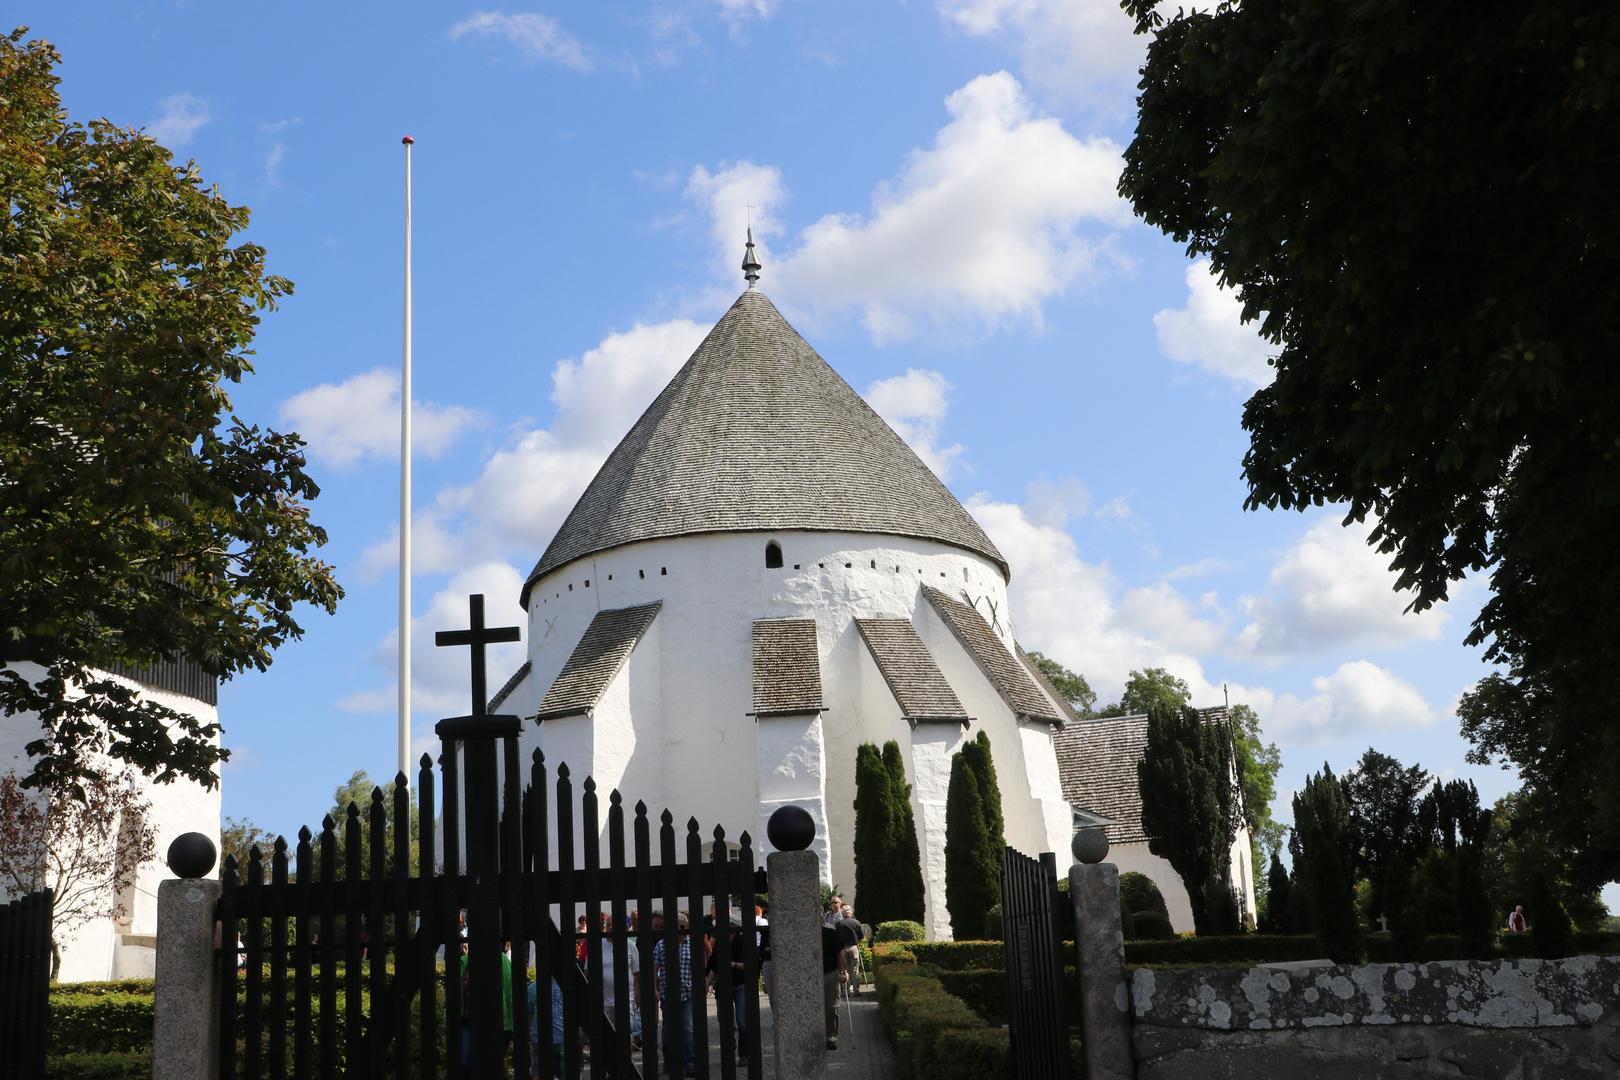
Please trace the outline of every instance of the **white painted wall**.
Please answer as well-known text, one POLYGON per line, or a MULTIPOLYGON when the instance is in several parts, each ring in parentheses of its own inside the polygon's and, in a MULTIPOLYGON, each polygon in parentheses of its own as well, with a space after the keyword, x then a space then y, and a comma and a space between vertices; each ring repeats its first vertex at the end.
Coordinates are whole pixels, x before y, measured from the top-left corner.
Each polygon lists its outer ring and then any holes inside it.
MULTIPOLYGON (((1188 894, 1178 874, 1164 858, 1151 854, 1146 841, 1112 846, 1106 860, 1117 865, 1121 873, 1132 871, 1143 873, 1155 882, 1165 899, 1173 930, 1179 933, 1190 933, 1195 929, 1192 909, 1188 894)), ((1241 827, 1230 851, 1230 876, 1239 892, 1241 904, 1240 911, 1257 917, 1256 900, 1247 827, 1241 827)))
MULTIPOLYGON (((152 806, 150 821, 156 835, 155 858, 139 866, 126 920, 101 919, 93 921, 62 940, 61 981, 101 980, 127 976, 124 972, 139 969, 149 959, 143 952, 119 947, 126 938, 142 938, 156 934, 156 898, 158 882, 175 877, 162 861, 169 845, 180 833, 199 831, 219 843, 221 790, 217 784, 211 792, 191 780, 159 785, 142 778, 138 782, 140 793, 152 806)), ((22 748, 40 733, 37 714, 0 715, 0 772, 14 770, 20 775, 32 768, 22 748)), ((109 676, 140 690, 143 697, 211 724, 217 721, 217 708, 191 698, 115 676, 109 676)), ((7 666, 33 682, 45 674, 40 666, 25 662, 7 666)), ((9 899, 4 886, 0 884, 0 899, 9 899)))
MULTIPOLYGON (((821 786, 825 879, 853 889, 854 759, 859 743, 898 740, 907 759, 929 893, 929 923, 936 936, 949 927, 943 904, 943 805, 951 755, 965 732, 957 728, 910 731, 852 623, 858 617, 912 618, 922 629, 933 615, 918 587, 925 582, 958 597, 965 590, 998 606, 1003 632, 1009 624, 1005 582, 998 567, 978 555, 930 541, 829 532, 764 531, 680 537, 633 544, 569 564, 534 584, 529 602, 531 678, 501 710, 533 712, 597 611, 663 601, 662 609, 625 669, 611 687, 592 720, 547 721, 524 735, 525 752, 540 745, 551 768, 566 759, 575 775, 616 776, 628 804, 645 798, 654 821, 666 805, 681 825, 696 815, 706 835, 719 822, 732 840, 744 828, 761 831, 771 805, 821 786), (757 619, 812 618, 817 622, 826 710, 816 725, 792 718, 756 723, 752 712, 752 625, 757 619), (773 538, 782 546, 784 568, 765 569, 765 546, 773 538), (823 759, 819 774, 809 764, 818 726, 823 759)), ((943 625, 927 640, 952 687, 989 730, 1009 821, 1009 842, 1031 851, 1067 849, 1068 809, 1049 806, 1058 789, 1056 760, 1045 730, 1021 731, 999 696, 943 625)), ((769 841, 756 834, 755 849, 763 857, 769 841)))

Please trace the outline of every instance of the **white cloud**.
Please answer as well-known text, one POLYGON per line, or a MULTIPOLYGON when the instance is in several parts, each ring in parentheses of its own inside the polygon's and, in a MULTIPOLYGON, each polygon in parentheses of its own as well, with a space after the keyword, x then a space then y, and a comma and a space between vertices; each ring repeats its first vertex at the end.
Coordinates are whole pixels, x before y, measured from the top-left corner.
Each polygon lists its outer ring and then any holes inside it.
MULTIPOLYGON (((530 554, 541 551, 608 454, 703 339, 710 328, 683 318, 612 334, 579 358, 560 361, 554 368, 552 398, 559 412, 551 428, 523 431, 488 459, 479 477, 469 485, 447 487, 413 519, 413 566, 417 572, 451 569, 511 548, 530 554)), ((370 577, 397 563, 397 538, 373 544, 364 554, 360 574, 370 577)))
POLYGON ((954 388, 938 371, 909 369, 903 375, 873 382, 862 395, 870 406, 902 437, 941 480, 948 480, 956 469, 956 460, 966 448, 959 444, 943 448, 937 445, 939 430, 948 409, 948 393, 954 388))
POLYGON ((265 172, 265 183, 267 187, 276 187, 280 185, 279 166, 285 154, 285 145, 280 142, 275 142, 266 156, 264 168, 265 172))
POLYGON ((708 214, 717 275, 734 289, 740 278, 740 267, 745 231, 751 226, 757 253, 767 267, 777 262, 769 239, 783 234, 782 224, 772 212, 790 198, 779 168, 744 161, 733 163, 722 161, 712 175, 704 166, 698 165, 690 176, 685 192, 687 198, 704 206, 708 214))
MULTIPOLYGON (((481 593, 485 596, 487 626, 515 625, 527 629, 527 616, 517 602, 523 575, 508 562, 492 560, 455 573, 443 589, 433 595, 426 611, 411 620, 412 713, 435 716, 464 715, 470 711, 470 664, 467 647, 436 648, 433 637, 438 630, 463 628, 468 624, 468 594, 481 593)), ((521 642, 490 645, 487 650, 488 694, 494 694, 524 659, 526 647, 521 642)), ((386 686, 349 695, 336 704, 345 711, 367 713, 387 712, 397 708, 397 690, 386 686)), ((397 629, 379 642, 370 658, 375 665, 385 669, 398 681, 397 629)))
POLYGON ((1020 57, 1025 77, 1051 98, 1074 104, 1103 107, 1122 114, 1128 110, 1138 70, 1145 56, 1146 40, 1134 34, 1134 21, 1121 10, 1116 0, 936 0, 941 17, 967 35, 1003 41, 1020 57))
MULTIPOLYGON (((831 213, 801 231, 792 250, 764 259, 767 286, 791 304, 826 312, 857 309, 875 340, 892 340, 915 335, 919 315, 945 325, 967 320, 993 326, 1010 318, 1039 319, 1041 302, 1064 291, 1110 253, 1106 232, 1129 225, 1132 216, 1116 192, 1121 149, 1108 139, 1077 140, 1055 118, 1039 117, 1015 78, 1001 72, 976 78, 945 100, 952 119, 938 132, 933 147, 912 151, 896 179, 877 185, 870 214, 831 213)), ((701 167, 693 172, 688 194, 708 204, 718 249, 728 265, 739 255, 745 196, 757 203, 755 240, 780 231, 771 212, 786 195, 778 169, 742 162, 711 174, 701 167)))
POLYGON ((211 119, 207 100, 197 98, 187 91, 159 100, 161 115, 146 126, 145 133, 167 148, 177 148, 189 142, 197 130, 211 119))
POLYGON ((1331 674, 1311 680, 1315 694, 1303 700, 1289 694, 1274 696, 1263 688, 1234 690, 1234 699, 1248 701, 1262 717, 1268 735, 1283 744, 1299 746, 1425 727, 1435 722, 1439 715, 1415 687, 1388 670, 1363 659, 1342 664, 1331 674))
POLYGON ((1270 384, 1275 373, 1267 362, 1273 348, 1259 335, 1254 325, 1241 322, 1242 304, 1235 291, 1221 287, 1208 259, 1195 260, 1185 272, 1189 293, 1186 308, 1162 310, 1153 317, 1161 353, 1177 362, 1195 365, 1209 372, 1252 387, 1270 384))
POLYGON ((516 44, 530 61, 550 60, 584 73, 593 69, 594 62, 588 51, 575 37, 564 30, 556 19, 539 13, 522 13, 511 15, 498 12, 479 12, 452 27, 450 37, 454 40, 468 33, 497 34, 516 44))
POLYGON ((1422 614, 1404 614, 1410 594, 1393 591, 1396 575, 1387 568, 1390 558, 1365 543, 1372 525, 1361 522, 1342 527, 1336 518, 1326 517, 1310 528, 1302 539, 1286 551, 1269 576, 1270 591, 1264 596, 1243 598, 1243 607, 1250 620, 1233 643, 1233 653, 1263 664, 1275 664, 1288 656, 1350 645, 1389 648, 1415 640, 1433 640, 1439 636, 1449 618, 1442 604, 1422 614))
MULTIPOLYGON (((296 394, 281 404, 281 419, 294 427, 308 442, 312 454, 335 468, 349 468, 365 457, 398 460, 400 436, 400 375, 379 367, 336 384, 323 384, 296 394)), ((412 418, 412 450, 433 457, 443 452, 479 415, 473 410, 458 406, 440 406, 430 402, 413 401, 412 418)))

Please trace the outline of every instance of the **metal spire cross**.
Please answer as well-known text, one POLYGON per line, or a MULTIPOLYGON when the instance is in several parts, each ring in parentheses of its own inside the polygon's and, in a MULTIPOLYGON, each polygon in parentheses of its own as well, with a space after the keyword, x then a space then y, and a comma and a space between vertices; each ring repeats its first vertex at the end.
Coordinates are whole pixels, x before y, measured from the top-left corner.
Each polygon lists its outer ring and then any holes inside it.
POLYGON ((469 600, 470 628, 466 630, 438 631, 435 636, 435 643, 438 647, 471 645, 472 716, 486 716, 487 696, 487 682, 485 646, 490 643, 513 642, 521 640, 520 628, 516 626, 486 628, 484 621, 484 594, 470 594, 469 600))

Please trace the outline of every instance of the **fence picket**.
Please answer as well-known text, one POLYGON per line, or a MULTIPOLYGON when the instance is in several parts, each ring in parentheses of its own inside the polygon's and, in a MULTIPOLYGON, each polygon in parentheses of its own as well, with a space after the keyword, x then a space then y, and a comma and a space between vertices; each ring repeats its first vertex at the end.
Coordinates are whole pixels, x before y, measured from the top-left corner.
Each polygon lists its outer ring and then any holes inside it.
POLYGON ((717 825, 714 830, 714 839, 711 851, 711 865, 714 877, 715 931, 713 951, 716 1011, 720 1037, 721 1071, 722 1080, 735 1080, 734 1042, 736 1021, 733 988, 735 980, 732 968, 730 920, 729 855, 723 827, 717 825))
POLYGON ((461 919, 461 899, 458 886, 464 872, 461 859, 459 774, 455 741, 446 739, 440 761, 444 789, 443 806, 445 861, 443 921, 445 998, 445 1064, 448 1072, 460 1058, 461 1023, 463 1018, 462 981, 460 975, 461 951, 465 944, 461 919))
POLYGON ((658 1037, 660 1019, 656 988, 654 961, 656 941, 653 931, 653 903, 650 840, 650 829, 645 802, 638 801, 635 808, 634 839, 636 861, 635 878, 638 909, 641 913, 638 922, 637 947, 640 952, 640 968, 646 986, 652 988, 652 992, 643 994, 641 1002, 643 1069, 649 1080, 656 1077, 661 1044, 658 1037))
MULTIPOLYGON (((395 777, 393 796, 394 860, 393 940, 394 977, 389 999, 390 1013, 394 1028, 392 1036, 395 1080, 410 1080, 411 1044, 410 1005, 416 977, 416 955, 411 931, 409 899, 411 830, 409 780, 401 770, 395 777)), ((380 880, 372 886, 381 890, 380 880)))
POLYGON ((562 991, 565 1059, 564 1076, 572 1080, 580 1076, 583 1062, 577 1034, 580 1026, 580 1002, 577 990, 577 937, 572 869, 575 864, 571 779, 567 763, 559 763, 556 772, 556 821, 558 885, 556 900, 558 908, 558 925, 566 955, 556 958, 559 985, 562 991))
POLYGON ((529 925, 524 916, 522 894, 523 847, 522 838, 522 775, 516 738, 504 740, 503 776, 504 780, 505 810, 502 819, 503 834, 502 861, 503 906, 507 921, 507 933, 512 949, 512 999, 514 1072, 518 1076, 528 1076, 531 1070, 530 1059, 528 1004, 527 1000, 529 925))
POLYGON ((635 989, 630 978, 628 924, 626 907, 627 887, 625 864, 624 819, 621 793, 616 788, 610 792, 608 817, 610 918, 615 996, 613 1023, 617 1037, 611 1042, 615 1050, 614 1068, 621 1075, 627 1075, 633 1064, 631 1044, 627 1035, 632 1029, 630 1015, 635 989))
POLYGON ((754 910, 754 886, 755 864, 750 833, 745 830, 739 836, 740 847, 736 875, 744 900, 742 905, 744 982, 745 989, 744 1004, 748 1035, 747 1044, 748 1058, 747 1069, 749 1080, 762 1080, 761 1028, 759 1002, 760 964, 758 942, 758 932, 754 910))
POLYGON ((318 1023, 320 1046, 318 1067, 321 1080, 337 1080, 336 999, 337 976, 336 901, 338 841, 332 816, 324 815, 320 843, 320 878, 324 886, 320 901, 319 984, 320 1012, 318 1023))
POLYGON ((288 1006, 286 976, 288 953, 287 926, 287 858, 285 837, 278 836, 275 842, 272 861, 270 981, 270 1041, 268 1061, 271 1080, 285 1080, 287 1068, 286 1051, 288 1006))
POLYGON ((702 930, 702 902, 705 894, 702 882, 703 847, 697 818, 689 818, 686 840, 686 862, 689 897, 689 962, 691 969, 691 1004, 694 1057, 698 1077, 705 1080, 710 1078, 707 1032, 707 1000, 705 980, 705 940, 702 930), (705 1037, 696 1038, 700 1031, 705 1037))
POLYGON ((263 936, 265 909, 263 900, 265 895, 262 852, 255 844, 250 850, 248 881, 242 892, 246 931, 245 958, 244 1076, 250 1080, 260 1080, 263 1069, 262 1034, 264 1030, 263 1013, 263 973, 264 967, 263 936))
POLYGON ((364 1073, 363 1025, 360 1021, 363 987, 361 947, 363 862, 359 803, 355 801, 348 804, 345 825, 344 882, 346 896, 344 938, 344 978, 346 1015, 345 1032, 345 1076, 353 1080, 358 1080, 364 1073))
MULTIPOLYGON (((219 909, 220 925, 219 973, 221 997, 219 1055, 219 1076, 233 1080, 237 1075, 236 1035, 237 1025, 237 991, 239 980, 239 927, 237 914, 238 894, 238 863, 234 854, 227 854, 222 865, 222 889, 219 909)), ((0 1053, 0 1064, 4 1064, 4 1055, 0 1053)))
POLYGON ((418 948, 418 977, 417 984, 421 1070, 421 1077, 438 1076, 439 1012, 437 1005, 438 967, 436 957, 439 942, 444 939, 440 893, 445 877, 438 874, 434 830, 434 787, 433 764, 430 755, 424 753, 419 762, 418 791, 418 870, 421 887, 418 912, 420 923, 416 940, 418 948))
MULTIPOLYGON (((588 775, 583 782, 582 809, 581 813, 585 895, 587 992, 586 997, 586 1019, 591 1045, 598 1048, 609 1043, 604 1025, 604 988, 602 966, 602 917, 600 871, 600 836, 598 816, 598 803, 594 778, 588 775)), ((607 1061, 605 1055, 593 1052, 590 1063, 591 1080, 603 1080, 603 1071, 607 1061)))
POLYGON ((295 1080, 310 1080, 312 1023, 311 1010, 311 894, 313 867, 310 830, 305 826, 300 829, 296 855, 296 880, 293 886, 295 927, 294 948, 294 1024, 293 1047, 295 1080))

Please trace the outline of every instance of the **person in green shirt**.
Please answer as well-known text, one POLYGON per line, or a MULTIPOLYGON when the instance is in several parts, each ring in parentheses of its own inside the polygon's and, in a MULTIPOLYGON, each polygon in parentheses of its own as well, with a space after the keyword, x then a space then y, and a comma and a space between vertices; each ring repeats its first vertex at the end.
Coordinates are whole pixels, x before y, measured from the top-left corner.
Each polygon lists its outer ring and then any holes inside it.
MULTIPOLYGON (((462 1074, 463 1080, 471 1080, 472 1041, 471 1014, 475 1005, 472 1000, 470 979, 468 970, 469 954, 463 951, 460 966, 461 970, 463 1014, 461 1022, 462 1074)), ((512 972, 509 942, 501 954, 503 991, 501 996, 504 1038, 501 1052, 503 1057, 512 1040, 513 1026, 512 1001, 512 972)))

